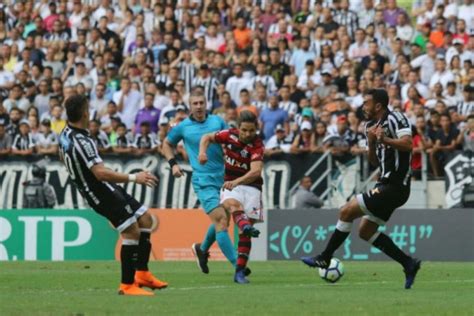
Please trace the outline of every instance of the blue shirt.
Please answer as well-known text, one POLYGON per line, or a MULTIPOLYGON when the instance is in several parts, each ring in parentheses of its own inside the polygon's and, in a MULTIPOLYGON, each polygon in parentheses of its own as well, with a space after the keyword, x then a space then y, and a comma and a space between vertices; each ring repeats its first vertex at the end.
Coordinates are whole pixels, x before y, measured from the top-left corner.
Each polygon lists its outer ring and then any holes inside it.
POLYGON ((197 173, 203 173, 224 174, 224 161, 222 148, 220 144, 213 143, 209 146, 207 151, 208 161, 206 164, 202 165, 198 162, 199 147, 202 136, 206 134, 223 130, 227 128, 226 124, 223 119, 215 115, 208 115, 205 121, 201 122, 188 118, 183 121, 176 126, 172 128, 167 137, 168 140, 171 144, 176 145, 183 139, 185 149, 188 154, 191 165, 193 169, 193 175, 197 173))
POLYGON ((284 110, 280 108, 273 109, 271 108, 267 108, 262 111, 260 115, 260 119, 263 124, 263 132, 265 141, 269 140, 274 134, 275 127, 279 124, 284 124, 288 119, 288 113, 284 110))
POLYGON ((305 51, 301 49, 294 51, 289 64, 295 67, 295 75, 300 76, 305 67, 305 64, 307 60, 313 60, 317 57, 315 53, 311 50, 305 51))

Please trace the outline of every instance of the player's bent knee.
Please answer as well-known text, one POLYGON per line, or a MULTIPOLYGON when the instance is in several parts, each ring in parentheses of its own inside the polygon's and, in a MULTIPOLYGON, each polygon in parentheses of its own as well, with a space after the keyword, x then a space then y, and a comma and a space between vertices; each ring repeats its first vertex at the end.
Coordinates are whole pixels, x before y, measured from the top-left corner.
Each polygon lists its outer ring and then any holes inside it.
POLYGON ((154 219, 153 219, 152 215, 147 212, 146 211, 138 220, 138 224, 140 228, 152 228, 153 226, 154 219))
POLYGON ((139 227, 137 223, 134 223, 128 227, 123 231, 121 233, 122 238, 125 239, 135 240, 139 240, 140 236, 140 232, 139 227))
POLYGON ((343 221, 350 222, 351 222, 355 219, 362 216, 363 214, 358 203, 356 199, 352 199, 347 203, 343 206, 341 208, 339 214, 339 219, 343 221))

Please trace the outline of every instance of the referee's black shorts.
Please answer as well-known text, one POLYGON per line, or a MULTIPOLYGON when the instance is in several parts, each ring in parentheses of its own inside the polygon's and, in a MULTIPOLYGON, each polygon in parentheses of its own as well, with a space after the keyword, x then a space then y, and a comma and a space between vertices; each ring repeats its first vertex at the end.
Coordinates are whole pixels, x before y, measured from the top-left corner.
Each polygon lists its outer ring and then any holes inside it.
POLYGON ((405 186, 401 185, 385 184, 377 183, 374 188, 367 192, 357 195, 357 200, 361 209, 366 215, 364 217, 380 225, 384 225, 388 221, 395 209, 405 204, 410 195, 410 185, 405 186))
POLYGON ((97 213, 107 218, 118 231, 121 232, 137 221, 137 219, 147 211, 147 208, 126 192, 124 188, 117 185, 114 191, 100 204, 94 208, 97 213))

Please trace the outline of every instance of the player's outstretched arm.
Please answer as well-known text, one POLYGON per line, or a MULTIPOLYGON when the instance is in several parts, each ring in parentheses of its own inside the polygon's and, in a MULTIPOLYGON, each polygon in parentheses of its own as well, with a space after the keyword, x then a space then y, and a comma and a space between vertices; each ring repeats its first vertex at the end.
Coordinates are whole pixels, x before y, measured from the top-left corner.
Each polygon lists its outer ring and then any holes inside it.
POLYGON ((138 173, 134 174, 128 174, 116 172, 106 167, 102 162, 93 166, 91 170, 95 177, 100 181, 105 181, 115 183, 121 183, 134 182, 140 184, 144 184, 151 187, 156 186, 158 182, 158 180, 154 175, 147 171, 142 171, 138 173))
POLYGON ((163 154, 168 161, 172 170, 172 172, 173 176, 177 177, 181 177, 183 174, 181 169, 175 158, 174 153, 174 145, 170 143, 168 139, 166 137, 165 139, 162 146, 162 150, 163 154))
POLYGON ((216 142, 215 135, 214 133, 210 133, 205 135, 201 138, 199 152, 198 159, 200 163, 200 164, 204 164, 208 162, 207 154, 207 150, 210 144, 210 143, 214 143, 216 142))
POLYGON ((228 181, 224 183, 223 188, 228 190, 232 190, 234 188, 239 185, 244 185, 252 183, 260 177, 263 169, 263 161, 252 161, 250 165, 250 170, 244 175, 232 181, 228 181))

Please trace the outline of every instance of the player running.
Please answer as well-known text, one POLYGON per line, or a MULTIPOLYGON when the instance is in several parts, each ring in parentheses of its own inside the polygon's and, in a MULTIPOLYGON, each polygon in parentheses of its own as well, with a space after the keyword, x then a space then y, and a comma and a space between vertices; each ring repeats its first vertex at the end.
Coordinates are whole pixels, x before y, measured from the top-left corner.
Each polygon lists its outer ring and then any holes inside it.
POLYGON ((202 243, 193 245, 192 249, 196 256, 200 268, 203 273, 209 273, 208 263, 209 249, 216 240, 222 252, 232 265, 236 266, 236 253, 227 231, 229 218, 225 210, 220 204, 219 200, 220 190, 224 182, 224 163, 221 146, 215 143, 209 147, 208 153, 211 158, 206 165, 201 165, 198 160, 199 146, 201 138, 205 134, 225 129, 226 125, 223 119, 215 115, 208 115, 206 111, 206 98, 202 92, 195 90, 190 96, 191 115, 171 129, 163 144, 163 153, 170 165, 174 177, 181 177, 183 173, 174 156, 173 149, 182 139, 193 170, 192 183, 194 190, 202 206, 212 222, 202 243))
POLYGON ((368 192, 358 195, 340 209, 339 216, 335 231, 331 237, 324 251, 315 257, 303 257, 302 261, 310 267, 316 267, 327 268, 334 253, 342 244, 350 233, 353 221, 357 218, 363 217, 359 227, 359 236, 402 265, 406 276, 405 289, 411 289, 417 273, 421 265, 421 261, 406 255, 387 235, 378 231, 379 225, 385 225, 396 208, 406 203, 410 194, 410 171, 412 144, 411 126, 404 114, 397 112, 391 112, 388 108, 389 99, 386 91, 379 89, 370 89, 364 97, 363 110, 369 121, 366 126, 366 133, 368 141, 368 158, 370 163, 379 166, 381 171, 380 177, 374 188, 368 192))
POLYGON ((263 165, 263 157, 264 147, 262 141, 257 135, 257 118, 251 111, 244 111, 240 113, 238 129, 229 129, 205 135, 201 139, 199 155, 199 162, 205 165, 208 161, 208 148, 211 143, 223 144, 225 154, 225 182, 222 189, 221 202, 224 208, 231 213, 233 219, 239 228, 238 257, 234 279, 235 283, 243 284, 250 283, 246 277, 247 263, 251 248, 251 237, 258 237, 260 232, 252 226, 254 222, 263 222, 262 205, 262 188, 263 180, 261 176, 263 165))
POLYGON ((60 135, 60 156, 71 178, 82 195, 96 212, 108 219, 119 232, 122 238, 121 256, 121 283, 119 289, 119 295, 137 295, 150 296, 155 294, 140 288, 144 286, 153 289, 164 289, 168 284, 155 278, 148 269, 148 264, 151 247, 150 236, 155 218, 148 213, 146 207, 142 205, 132 197, 120 186, 115 183, 133 182, 154 187, 157 183, 157 178, 145 170, 136 174, 127 174, 119 173, 105 167, 95 144, 87 130, 89 119, 89 105, 87 99, 82 94, 69 97, 65 103, 68 123, 60 135))

